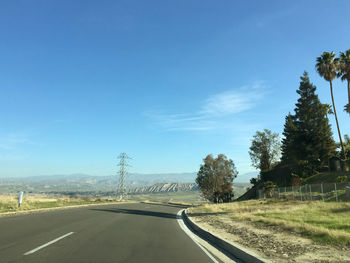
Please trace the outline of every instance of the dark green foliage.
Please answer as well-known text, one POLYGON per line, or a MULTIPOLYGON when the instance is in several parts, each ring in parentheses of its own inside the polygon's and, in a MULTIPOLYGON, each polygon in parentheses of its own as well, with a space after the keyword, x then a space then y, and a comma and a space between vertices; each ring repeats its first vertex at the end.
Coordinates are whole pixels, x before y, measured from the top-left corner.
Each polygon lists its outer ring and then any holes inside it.
POLYGON ((235 201, 243 201, 247 200, 256 199, 258 198, 258 194, 257 196, 258 191, 256 191, 262 187, 262 183, 259 181, 258 183, 251 188, 245 192, 245 193, 236 199, 235 201))
MULTIPOLYGON (((350 153, 350 137, 347 133, 344 137, 343 146, 345 152, 348 159, 346 160, 342 160, 343 171, 350 171, 350 157, 349 159, 350 153)), ((341 158, 340 152, 338 152, 338 157, 341 158)), ((340 145, 337 146, 340 147, 340 145)))
POLYGON ((345 111, 349 113, 350 113, 350 49, 344 52, 340 52, 339 61, 339 71, 338 75, 340 76, 342 81, 347 81, 348 99, 348 103, 349 104, 345 105, 345 111))
POLYGON ((237 177, 238 173, 232 160, 227 158, 224 154, 219 154, 217 158, 214 158, 212 155, 208 155, 204 160, 203 158, 204 164, 200 165, 200 169, 197 175, 196 182, 199 186, 201 192, 204 197, 208 200, 215 203, 224 202, 231 202, 234 196, 233 191, 232 184, 233 179, 237 177))
POLYGON ((276 186, 272 181, 266 181, 265 183, 264 181, 263 188, 266 195, 267 193, 270 198, 272 197, 272 190, 277 187, 276 186))
POLYGON ((250 157, 255 168, 260 169, 260 171, 265 171, 271 169, 273 164, 279 160, 280 152, 280 142, 278 133, 273 133, 265 128, 263 132, 257 131, 253 138, 251 146, 249 152, 250 157))
POLYGON ((306 72, 304 74, 301 78, 300 88, 297 92, 300 96, 296 105, 295 114, 296 126, 298 130, 298 135, 296 139, 298 150, 297 152, 298 160, 306 160, 313 165, 319 166, 319 164, 323 164, 327 162, 330 157, 334 155, 335 145, 332 136, 331 128, 327 116, 327 112, 323 104, 321 104, 316 93, 315 95, 316 88, 310 81, 306 72))
POLYGON ((338 171, 336 172, 326 172, 318 173, 304 180, 304 183, 307 184, 312 184, 329 183, 333 183, 337 182, 337 178, 340 176, 343 176, 350 177, 350 174, 347 172, 342 171, 338 171))
POLYGON ((344 107, 344 111, 348 112, 350 115, 350 103, 346 104, 344 107))
POLYGON ((347 176, 338 176, 337 178, 337 182, 344 183, 342 182, 347 182, 348 178, 347 176))
POLYGON ((253 186, 257 184, 258 182, 257 178, 252 178, 251 177, 250 182, 253 186))
POLYGON ((343 143, 345 151, 347 156, 350 156, 350 136, 346 134, 344 137, 344 141, 343 143))
POLYGON ((329 158, 334 155, 335 149, 335 144, 332 137, 331 128, 327 116, 328 110, 320 101, 317 94, 315 94, 316 88, 310 81, 306 71, 301 78, 300 86, 297 92, 300 96, 296 105, 294 116, 290 114, 286 117, 286 121, 283 134, 284 138, 282 142, 282 161, 296 166, 298 168, 293 171, 301 177, 306 177, 311 175, 319 168, 327 163, 329 158))
POLYGON ((262 182, 271 181, 281 187, 282 186, 287 186, 291 185, 291 175, 298 167, 294 164, 287 164, 284 162, 282 162, 272 169, 268 171, 261 172, 261 180, 262 182))
POLYGON ((295 145, 297 133, 297 129, 296 125, 295 116, 290 114, 286 115, 283 134, 284 138, 282 140, 282 148, 281 146, 282 154, 282 162, 287 163, 295 163, 297 160, 297 146, 295 145))

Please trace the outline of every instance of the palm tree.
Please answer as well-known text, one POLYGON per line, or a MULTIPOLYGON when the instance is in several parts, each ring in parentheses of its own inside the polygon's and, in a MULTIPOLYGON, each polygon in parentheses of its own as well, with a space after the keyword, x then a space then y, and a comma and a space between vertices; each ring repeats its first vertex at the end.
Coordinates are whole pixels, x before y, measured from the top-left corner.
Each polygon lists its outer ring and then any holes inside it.
POLYGON ((339 60, 340 64, 340 72, 341 80, 343 81, 347 80, 348 98, 348 103, 345 107, 345 109, 349 114, 350 112, 350 49, 344 52, 340 52, 340 56, 339 60))
POLYGON ((337 114, 334 101, 333 90, 332 82, 337 76, 337 75, 339 68, 339 61, 334 53, 335 52, 324 52, 321 56, 316 59, 316 69, 320 76, 330 83, 330 89, 333 108, 333 110, 335 117, 340 143, 344 159, 346 159, 346 156, 343 144, 338 121, 337 114))

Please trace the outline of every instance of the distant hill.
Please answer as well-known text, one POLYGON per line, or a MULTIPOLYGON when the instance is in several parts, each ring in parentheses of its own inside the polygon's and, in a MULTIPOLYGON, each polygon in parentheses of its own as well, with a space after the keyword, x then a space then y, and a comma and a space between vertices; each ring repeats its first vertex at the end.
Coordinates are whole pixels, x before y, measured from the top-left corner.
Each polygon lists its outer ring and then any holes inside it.
POLYGON ((154 193, 169 192, 190 191, 198 191, 199 189, 197 185, 193 183, 158 183, 151 186, 137 187, 128 189, 128 194, 137 194, 154 193))
POLYGON ((238 174, 237 178, 233 181, 236 182, 243 183, 250 182, 250 179, 253 178, 257 178, 259 174, 259 172, 257 171, 252 171, 254 172, 250 172, 242 174, 238 174))
MULTIPOLYGON (((84 174, 74 174, 72 175, 62 175, 40 176, 17 178, 0 178, 0 193, 16 193, 20 191, 24 191, 28 193, 57 193, 70 194, 77 193, 81 194, 86 193, 114 193, 116 189, 118 181, 118 176, 92 176, 84 174)), ((196 175, 195 173, 188 173, 174 174, 170 173, 168 174, 131 174, 127 176, 127 187, 130 194, 187 191, 198 191, 198 186, 194 183, 196 175)), ((233 186, 236 196, 240 195, 251 185, 248 183, 234 183, 233 186)))
MULTIPOLYGON (((117 185, 118 179, 119 179, 117 175, 111 176, 93 176, 85 174, 74 174, 70 175, 60 175, 38 176, 15 178, 0 178, 0 192, 4 193, 21 191, 32 192, 69 191, 114 191, 117 185)), ((194 173, 169 174, 129 174, 126 178, 126 185, 131 188, 149 186, 159 183, 194 183, 196 174, 194 173)))
POLYGON ((129 175, 128 174, 126 182, 128 186, 132 187, 135 186, 149 186, 158 183, 167 183, 171 182, 184 183, 195 183, 196 173, 175 173, 153 174, 141 174, 133 173, 129 175))
MULTIPOLYGON (((199 189, 198 185, 194 183, 158 183, 151 186, 129 188, 127 193, 136 194, 152 193, 169 192, 190 191, 198 191, 199 189)), ((247 187, 251 186, 250 184, 246 183, 234 183, 233 186, 234 192, 238 195, 240 195, 245 192, 247 187)))

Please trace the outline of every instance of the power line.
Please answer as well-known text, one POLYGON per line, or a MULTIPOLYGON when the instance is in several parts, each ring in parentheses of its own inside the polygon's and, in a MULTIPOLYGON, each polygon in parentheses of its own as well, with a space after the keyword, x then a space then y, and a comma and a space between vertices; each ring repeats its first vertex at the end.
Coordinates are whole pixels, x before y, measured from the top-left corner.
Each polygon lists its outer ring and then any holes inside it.
POLYGON ((126 190, 126 184, 127 168, 131 166, 128 164, 128 160, 132 159, 124 152, 118 156, 119 162, 118 164, 119 168, 118 175, 119 173, 119 180, 117 188, 117 193, 116 193, 119 198, 119 200, 121 200, 125 199, 127 193, 126 190))

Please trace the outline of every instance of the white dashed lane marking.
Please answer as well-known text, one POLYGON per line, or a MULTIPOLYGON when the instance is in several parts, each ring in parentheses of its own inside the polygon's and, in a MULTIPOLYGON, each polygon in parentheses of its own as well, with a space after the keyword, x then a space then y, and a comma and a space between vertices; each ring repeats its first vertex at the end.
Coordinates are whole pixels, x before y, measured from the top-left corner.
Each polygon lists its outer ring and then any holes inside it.
POLYGON ((57 238, 42 245, 23 254, 25 255, 29 255, 34 253, 41 249, 46 247, 50 245, 59 241, 60 240, 73 234, 75 232, 70 232, 66 234, 57 238))

